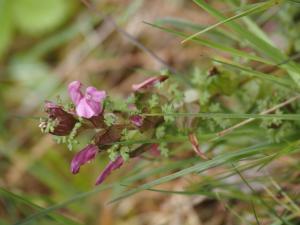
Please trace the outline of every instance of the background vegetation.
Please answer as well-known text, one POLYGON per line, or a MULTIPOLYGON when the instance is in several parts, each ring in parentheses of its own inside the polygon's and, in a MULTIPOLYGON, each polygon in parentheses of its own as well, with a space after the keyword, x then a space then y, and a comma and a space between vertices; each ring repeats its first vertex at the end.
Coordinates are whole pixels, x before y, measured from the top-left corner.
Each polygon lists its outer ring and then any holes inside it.
MULTIPOLYGON (((299 153, 300 109, 298 92, 300 87, 300 2, 284 0, 252 1, 240 0, 209 1, 199 0, 190 1, 178 0, 118 0, 87 1, 67 0, 0 0, 0 156, 1 160, 0 197, 0 224, 175 224, 204 225, 235 224, 300 224, 299 193, 299 153), (103 184, 95 188, 92 184, 108 159, 100 156, 74 177, 69 171, 69 165, 73 154, 63 145, 58 145, 51 136, 42 134, 38 126, 40 117, 44 116, 42 106, 46 99, 55 100, 59 94, 62 99, 67 99, 66 85, 74 79, 107 91, 115 101, 123 101, 131 92, 131 85, 152 75, 162 74, 167 72, 177 85, 175 90, 183 95, 185 103, 199 107, 201 113, 194 113, 190 107, 183 113, 175 111, 165 111, 165 116, 171 116, 175 122, 192 117, 197 119, 197 126, 187 127, 196 133, 200 141, 201 148, 210 159, 205 161, 194 154, 185 130, 179 132, 172 130, 153 141, 167 144, 168 157, 143 157, 132 160, 114 174, 103 184)), ((79 144, 73 151, 81 149, 79 144)))

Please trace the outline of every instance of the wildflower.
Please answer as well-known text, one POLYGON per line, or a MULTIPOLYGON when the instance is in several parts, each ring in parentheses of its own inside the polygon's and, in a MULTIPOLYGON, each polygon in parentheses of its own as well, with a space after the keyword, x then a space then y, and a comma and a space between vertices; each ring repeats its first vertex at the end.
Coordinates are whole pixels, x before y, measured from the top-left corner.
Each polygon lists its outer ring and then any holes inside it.
POLYGON ((40 124, 41 128, 45 127, 50 121, 55 122, 53 123, 54 125, 53 130, 50 130, 49 133, 59 136, 65 136, 70 134, 75 125, 77 121, 73 116, 73 115, 67 112, 61 107, 52 102, 48 101, 46 101, 45 106, 45 112, 48 113, 49 119, 50 120, 45 121, 40 124))
POLYGON ((139 91, 143 89, 146 89, 152 87, 158 83, 165 81, 167 78, 168 80, 168 76, 154 76, 156 77, 152 77, 146 80, 141 83, 137 84, 133 84, 132 87, 133 90, 135 91, 139 91))
POLYGON ((144 124, 143 123, 144 118, 142 116, 138 115, 134 115, 130 117, 130 119, 131 123, 138 127, 140 127, 144 124))
POLYGON ((101 114, 103 110, 102 102, 106 97, 106 92, 97 90, 95 87, 87 87, 86 89, 85 96, 81 91, 82 84, 78 81, 74 81, 69 84, 68 89, 69 94, 71 99, 75 105, 76 107, 76 112, 78 116, 86 118, 90 118, 94 116, 97 116, 101 114))
POLYGON ((97 146, 92 144, 90 144, 87 146, 75 155, 72 160, 71 165, 71 171, 73 174, 77 174, 79 171, 81 166, 87 163, 93 159, 94 159, 99 150, 97 146))
POLYGON ((102 183, 106 178, 108 176, 109 176, 112 171, 117 169, 121 167, 123 165, 124 161, 122 157, 120 156, 118 156, 114 161, 110 161, 108 165, 107 165, 99 176, 96 181, 96 185, 98 185, 102 183))
POLYGON ((199 143, 197 138, 195 134, 194 133, 190 133, 192 134, 189 134, 189 139, 192 145, 193 149, 196 153, 198 155, 202 158, 206 160, 208 160, 208 158, 201 150, 199 146, 199 143))

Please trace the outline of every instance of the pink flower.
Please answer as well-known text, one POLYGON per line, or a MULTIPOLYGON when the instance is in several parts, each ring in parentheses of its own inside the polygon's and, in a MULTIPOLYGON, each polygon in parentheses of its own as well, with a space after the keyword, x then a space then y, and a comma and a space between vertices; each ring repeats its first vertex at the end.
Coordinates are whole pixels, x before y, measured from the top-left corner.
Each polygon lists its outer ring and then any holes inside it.
POLYGON ((72 160, 71 165, 71 171, 73 174, 77 174, 79 171, 81 166, 87 163, 93 159, 94 159, 98 151, 99 150, 97 146, 92 144, 90 144, 87 146, 75 155, 72 160))
POLYGON ((124 161, 122 157, 120 156, 118 156, 114 161, 110 161, 108 165, 107 165, 99 176, 96 181, 96 185, 98 185, 102 183, 106 178, 108 176, 109 176, 112 171, 117 169, 121 167, 123 165, 124 161))
POLYGON ((208 160, 208 158, 201 150, 199 146, 199 143, 197 138, 195 134, 194 133, 190 133, 192 134, 189 134, 189 139, 192 145, 193 149, 196 153, 198 155, 202 158, 206 160, 208 160))
POLYGON ((78 116, 86 118, 90 118, 94 116, 97 116, 101 114, 103 110, 102 103, 103 101, 106 97, 106 92, 97 90, 95 87, 88 87, 87 86, 86 91, 84 96, 81 91, 82 84, 78 81, 74 81, 69 84, 68 89, 69 94, 71 99, 75 105, 76 107, 76 112, 78 116))
POLYGON ((134 115, 130 117, 131 123, 138 127, 141 127, 143 123, 143 117, 139 115, 134 115))
POLYGON ((139 91, 143 89, 146 89, 152 87, 158 83, 162 82, 167 79, 168 79, 168 76, 154 76, 156 77, 152 77, 148 79, 143 82, 138 84, 134 84, 132 85, 132 89, 135 91, 139 91))

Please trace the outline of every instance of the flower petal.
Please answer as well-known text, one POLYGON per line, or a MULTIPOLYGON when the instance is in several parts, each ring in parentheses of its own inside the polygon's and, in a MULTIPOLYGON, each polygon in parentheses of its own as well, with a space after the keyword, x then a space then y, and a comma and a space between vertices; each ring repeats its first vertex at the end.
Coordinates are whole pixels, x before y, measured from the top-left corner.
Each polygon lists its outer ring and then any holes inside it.
POLYGON ((94 87, 91 86, 86 89, 86 96, 90 96, 92 101, 98 102, 102 102, 106 97, 106 92, 104 91, 100 91, 98 90, 94 87))
POLYGON ((168 78, 168 76, 154 76, 156 77, 152 77, 146 80, 141 83, 137 84, 133 84, 132 87, 132 89, 135 91, 137 91, 151 87, 152 87, 156 84, 160 82, 162 82, 168 78))
POLYGON ((76 108, 76 112, 78 116, 85 118, 90 118, 94 116, 96 116, 100 114, 102 110, 102 106, 101 108, 100 103, 97 103, 89 101, 84 98, 83 99, 82 98, 76 108))
POLYGON ((86 101, 89 106, 94 112, 94 116, 97 116, 101 114, 102 112, 102 110, 103 108, 101 103, 91 100, 86 100, 86 101))
POLYGON ((110 161, 108 165, 107 165, 99 176, 96 181, 96 185, 98 185, 102 183, 106 178, 108 176, 109 176, 112 171, 117 169, 121 167, 123 165, 124 161, 122 157, 120 156, 118 156, 114 161, 110 161))
POLYGON ((72 160, 71 165, 71 171, 73 174, 77 174, 79 171, 81 166, 93 159, 94 159, 99 149, 97 149, 99 148, 95 145, 90 144, 87 146, 82 150, 75 155, 72 160))
POLYGON ((82 85, 80 81, 75 81, 71 82, 68 86, 68 92, 71 99, 76 106, 78 105, 80 101, 83 97, 83 95, 80 90, 82 85))

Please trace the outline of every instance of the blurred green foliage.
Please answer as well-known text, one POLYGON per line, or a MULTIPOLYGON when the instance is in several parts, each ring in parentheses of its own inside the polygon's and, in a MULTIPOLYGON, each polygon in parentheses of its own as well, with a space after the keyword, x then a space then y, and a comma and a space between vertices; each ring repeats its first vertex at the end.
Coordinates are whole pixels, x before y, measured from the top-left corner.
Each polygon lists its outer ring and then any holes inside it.
POLYGON ((74 12, 78 5, 78 1, 70 0, 42 0, 44 1, 36 0, 0 0, 0 57, 4 57, 3 56, 9 48, 15 36, 19 33, 33 37, 39 37, 43 35, 47 34, 56 29, 66 22, 74 12))

